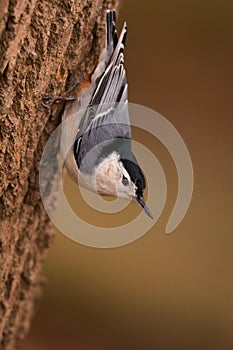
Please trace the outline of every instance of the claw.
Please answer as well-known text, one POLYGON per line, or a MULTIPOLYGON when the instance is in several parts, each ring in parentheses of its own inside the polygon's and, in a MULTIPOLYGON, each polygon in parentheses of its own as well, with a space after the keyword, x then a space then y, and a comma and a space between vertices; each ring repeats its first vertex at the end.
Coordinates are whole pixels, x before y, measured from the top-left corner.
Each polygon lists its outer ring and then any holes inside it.
POLYGON ((48 95, 43 96, 42 101, 42 106, 47 109, 48 108, 49 108, 55 103, 57 103, 61 101, 72 101, 76 99, 76 97, 74 96, 66 96, 71 93, 83 79, 83 72, 80 70, 79 69, 80 75, 80 76, 78 80, 66 91, 65 91, 64 95, 60 96, 56 96, 48 95))
POLYGON ((83 71, 82 73, 81 69, 79 69, 80 76, 76 82, 65 92, 65 96, 66 95, 73 91, 82 80, 83 80, 84 76, 83 71))

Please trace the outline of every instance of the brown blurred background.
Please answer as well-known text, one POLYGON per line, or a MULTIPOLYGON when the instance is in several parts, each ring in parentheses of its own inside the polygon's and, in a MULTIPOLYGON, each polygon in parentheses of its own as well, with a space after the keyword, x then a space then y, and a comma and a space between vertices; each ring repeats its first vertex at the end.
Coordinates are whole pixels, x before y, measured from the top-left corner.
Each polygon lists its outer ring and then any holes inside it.
POLYGON ((156 0, 128 0, 123 2, 119 20, 119 26, 127 19, 129 31, 126 54, 126 63, 129 85, 130 101, 150 107, 164 115, 179 131, 189 150, 194 165, 195 186, 191 205, 187 214, 177 229, 170 236, 164 233, 177 191, 177 178, 174 164, 165 148, 156 140, 151 141, 151 148, 161 163, 166 174, 168 186, 168 197, 165 209, 159 220, 147 234, 132 244, 114 249, 96 249, 78 245, 59 233, 49 254, 44 269, 47 280, 42 301, 39 306, 28 339, 23 345, 24 350, 46 350, 52 347, 57 350, 138 349, 178 350, 187 349, 233 349, 233 234, 232 205, 233 185, 232 148, 233 144, 232 91, 232 32, 233 2, 229 0, 214 1, 204 0, 156 0))

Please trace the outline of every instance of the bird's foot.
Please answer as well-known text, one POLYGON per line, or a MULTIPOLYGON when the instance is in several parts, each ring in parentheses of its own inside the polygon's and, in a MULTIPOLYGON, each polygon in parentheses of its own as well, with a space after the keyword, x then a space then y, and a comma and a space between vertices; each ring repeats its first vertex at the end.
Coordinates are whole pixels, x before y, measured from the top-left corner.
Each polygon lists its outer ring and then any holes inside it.
POLYGON ((72 101, 76 99, 76 96, 71 96, 70 94, 77 86, 83 79, 83 74, 81 70, 79 70, 80 72, 80 76, 78 80, 67 90, 65 91, 63 95, 58 96, 48 95, 43 96, 42 101, 42 106, 45 108, 51 108, 54 103, 58 103, 61 101, 72 101))

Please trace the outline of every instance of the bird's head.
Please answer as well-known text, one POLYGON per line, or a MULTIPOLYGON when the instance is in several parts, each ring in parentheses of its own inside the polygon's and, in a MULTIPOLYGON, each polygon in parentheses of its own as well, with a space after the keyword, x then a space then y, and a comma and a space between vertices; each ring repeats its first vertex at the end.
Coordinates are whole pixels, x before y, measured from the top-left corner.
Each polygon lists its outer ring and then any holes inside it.
POLYGON ((114 152, 107 157, 104 161, 99 164, 96 174, 96 186, 97 192, 104 195, 108 195, 123 198, 127 198, 131 200, 135 200, 141 207, 149 217, 153 219, 153 217, 143 198, 143 194, 146 187, 146 181, 142 171, 137 162, 132 160, 120 158, 119 153, 114 152))

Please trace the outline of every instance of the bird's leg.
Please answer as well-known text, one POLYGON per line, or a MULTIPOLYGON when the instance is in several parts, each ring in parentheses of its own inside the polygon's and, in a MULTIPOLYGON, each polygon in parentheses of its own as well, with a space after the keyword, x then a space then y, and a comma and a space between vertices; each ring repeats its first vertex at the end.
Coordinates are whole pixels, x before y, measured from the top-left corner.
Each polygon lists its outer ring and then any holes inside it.
POLYGON ((83 79, 83 73, 80 69, 80 76, 76 82, 67 90, 65 91, 63 95, 58 96, 48 95, 43 96, 42 101, 43 99, 42 103, 43 107, 48 108, 49 108, 55 103, 57 103, 61 101, 72 101, 76 99, 76 97, 75 96, 71 96, 69 95, 77 86, 83 79))
POLYGON ((46 95, 42 97, 42 106, 46 108, 50 108, 54 103, 58 103, 60 101, 70 101, 75 100, 75 97, 73 96, 68 96, 62 95, 60 96, 46 95))

